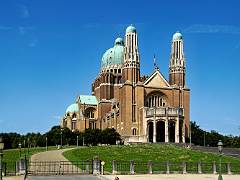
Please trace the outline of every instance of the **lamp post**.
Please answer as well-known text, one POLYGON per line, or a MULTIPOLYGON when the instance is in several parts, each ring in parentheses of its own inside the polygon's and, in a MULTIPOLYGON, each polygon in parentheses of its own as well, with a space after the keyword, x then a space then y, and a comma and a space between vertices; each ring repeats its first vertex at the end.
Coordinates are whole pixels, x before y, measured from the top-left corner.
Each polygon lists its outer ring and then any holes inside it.
POLYGON ((219 173, 218 180, 223 180, 221 170, 221 158, 223 146, 223 144, 221 140, 220 139, 217 145, 218 145, 218 150, 220 155, 219 162, 219 173))
POLYGON ((2 163, 3 153, 4 145, 2 137, 0 137, 0 180, 2 180, 2 173, 3 161, 2 163))
POLYGON ((27 139, 28 143, 28 156, 29 154, 29 138, 27 139))
POLYGON ((189 129, 190 133, 189 131, 190 137, 190 147, 191 149, 192 142, 192 138, 191 125, 191 121, 190 121, 189 125, 189 129))
POLYGON ((21 143, 18 144, 19 148, 19 155, 21 159, 21 143))
POLYGON ((26 154, 26 149, 25 151, 26 147, 25 144, 26 146, 26 140, 24 138, 24 145, 23 143, 24 147, 23 145, 24 153, 25 156, 26 154))
POLYGON ((46 143, 46 151, 48 151, 48 147, 47 140, 48 140, 47 135, 45 139, 46 143))
POLYGON ((78 148, 79 137, 77 134, 77 146, 78 148))
POLYGON ((62 138, 63 133, 63 129, 61 127, 61 149, 63 144, 63 138, 62 140, 63 136, 62 138))
POLYGON ((206 132, 204 130, 204 148, 206 145, 206 132))

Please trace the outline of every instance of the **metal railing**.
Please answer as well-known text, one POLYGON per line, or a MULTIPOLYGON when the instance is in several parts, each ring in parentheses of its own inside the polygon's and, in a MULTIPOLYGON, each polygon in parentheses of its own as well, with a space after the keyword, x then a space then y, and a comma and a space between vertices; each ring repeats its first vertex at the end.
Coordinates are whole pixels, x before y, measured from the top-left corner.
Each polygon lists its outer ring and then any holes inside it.
POLYGON ((32 162, 29 162, 28 165, 28 174, 31 175, 58 175, 77 174, 91 174, 92 172, 92 161, 36 161, 32 162))
MULTIPOLYGON (((214 163, 193 162, 154 162, 150 161, 146 162, 136 161, 113 161, 112 164, 112 174, 167 174, 176 173, 183 174, 187 173, 198 174, 204 173, 205 174, 215 174, 219 172, 220 171, 220 167, 218 163, 212 162, 214 163)), ((222 167, 221 172, 224 174, 240 174, 240 163, 222 163, 221 165, 222 167)))

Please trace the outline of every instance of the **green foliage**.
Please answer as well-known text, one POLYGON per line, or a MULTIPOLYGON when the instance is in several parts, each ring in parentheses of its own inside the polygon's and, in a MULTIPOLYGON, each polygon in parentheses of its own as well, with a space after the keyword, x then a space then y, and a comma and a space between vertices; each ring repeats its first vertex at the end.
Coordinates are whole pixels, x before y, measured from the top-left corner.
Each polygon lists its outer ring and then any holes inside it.
POLYGON ((53 126, 48 132, 44 134, 36 133, 27 133, 26 135, 22 135, 15 133, 0 133, 0 136, 2 136, 4 141, 5 147, 5 149, 10 149, 19 148, 20 143, 22 148, 41 147, 45 147, 46 145, 46 137, 47 139, 47 145, 49 146, 53 146, 60 145, 61 143, 61 135, 62 137, 62 144, 65 145, 76 145, 77 143, 77 135, 78 137, 78 143, 80 146, 83 145, 83 141, 85 141, 85 144, 90 145, 96 146, 98 144, 116 144, 116 141, 120 141, 121 139, 119 133, 116 132, 115 129, 107 129, 103 130, 97 129, 86 129, 84 133, 77 131, 72 131, 68 128, 62 128, 59 126, 53 126))
MULTIPOLYGON (((192 143, 196 145, 200 145, 203 146, 204 144, 204 135, 205 137, 205 145, 208 146, 216 147, 219 140, 223 140, 222 141, 225 147, 232 147, 239 148, 240 146, 240 136, 234 136, 230 135, 226 136, 222 135, 215 131, 208 132, 201 129, 200 126, 197 125, 196 122, 191 122, 191 131, 192 143)), ((189 140, 188 141, 189 143, 189 140)))
POLYGON ((85 143, 88 145, 91 145, 96 146, 98 144, 109 144, 113 145, 116 144, 116 141, 120 141, 121 139, 120 134, 116 132, 116 130, 112 128, 112 129, 107 128, 107 129, 102 130, 98 129, 86 129, 85 133, 83 135, 85 139, 85 143))
POLYGON ((112 145, 116 144, 116 141, 121 141, 121 137, 119 133, 118 134, 114 128, 109 129, 111 128, 106 128, 108 129, 104 129, 102 132, 102 144, 108 144, 112 145))
MULTIPOLYGON (((105 146, 85 147, 79 148, 64 152, 64 156, 71 161, 91 160, 95 156, 99 156, 100 159, 106 162, 106 166, 105 166, 107 170, 111 170, 112 160, 121 161, 128 161, 132 160, 137 161, 146 162, 150 160, 157 162, 164 162, 168 161, 173 162, 199 162, 212 163, 213 161, 218 162, 219 158, 218 154, 199 152, 201 151, 196 151, 189 149, 177 147, 172 145, 148 144, 141 144, 139 145, 131 145, 105 146)), ((240 160, 236 158, 225 156, 222 157, 222 162, 240 163, 240 160)))

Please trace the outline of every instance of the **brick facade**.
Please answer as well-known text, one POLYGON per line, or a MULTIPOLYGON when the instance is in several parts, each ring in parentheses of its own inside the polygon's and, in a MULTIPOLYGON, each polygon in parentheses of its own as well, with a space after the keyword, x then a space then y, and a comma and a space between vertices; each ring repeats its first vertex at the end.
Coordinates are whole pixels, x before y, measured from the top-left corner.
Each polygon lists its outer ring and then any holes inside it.
POLYGON ((61 127, 68 127, 73 130, 83 131, 87 128, 98 128, 102 129, 109 128, 115 128, 121 135, 125 142, 181 142, 185 143, 185 138, 189 136, 190 108, 190 89, 186 88, 185 77, 185 61, 183 51, 183 40, 180 32, 173 35, 169 69, 169 81, 166 80, 156 66, 152 74, 148 78, 140 75, 140 59, 138 47, 138 39, 136 30, 133 26, 129 26, 126 31, 125 38, 125 42, 119 38, 115 41, 115 45, 104 54, 102 61, 102 66, 99 74, 92 84, 92 98, 96 98, 97 103, 93 103, 82 98, 78 97, 76 101, 78 105, 79 109, 71 109, 64 114, 61 123, 61 127), (75 126, 73 122, 77 122, 75 126))

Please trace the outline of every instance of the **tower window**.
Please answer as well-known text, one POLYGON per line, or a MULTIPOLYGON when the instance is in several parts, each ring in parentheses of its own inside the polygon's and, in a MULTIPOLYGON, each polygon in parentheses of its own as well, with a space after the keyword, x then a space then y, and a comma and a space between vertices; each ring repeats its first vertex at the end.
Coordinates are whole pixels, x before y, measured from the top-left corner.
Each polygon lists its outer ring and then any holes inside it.
POLYGON ((132 135, 136 135, 136 128, 133 128, 132 131, 132 135))

